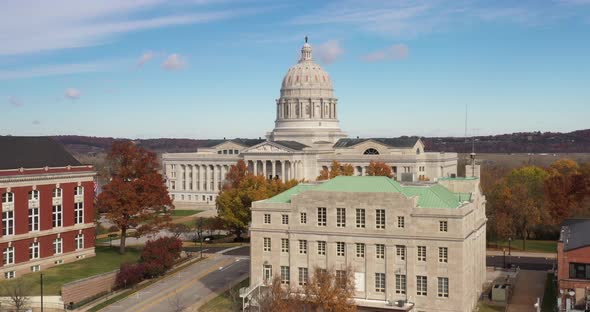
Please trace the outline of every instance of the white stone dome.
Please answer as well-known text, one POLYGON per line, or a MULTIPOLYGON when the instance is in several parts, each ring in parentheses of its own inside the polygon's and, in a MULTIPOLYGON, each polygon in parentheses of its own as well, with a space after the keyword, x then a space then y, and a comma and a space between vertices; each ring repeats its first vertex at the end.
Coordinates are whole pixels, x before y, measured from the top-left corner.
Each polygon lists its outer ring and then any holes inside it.
POLYGON ((301 57, 298 63, 291 67, 283 78, 281 89, 281 97, 317 96, 324 97, 333 97, 333 83, 328 73, 319 65, 312 60, 312 47, 306 42, 301 50, 301 57))

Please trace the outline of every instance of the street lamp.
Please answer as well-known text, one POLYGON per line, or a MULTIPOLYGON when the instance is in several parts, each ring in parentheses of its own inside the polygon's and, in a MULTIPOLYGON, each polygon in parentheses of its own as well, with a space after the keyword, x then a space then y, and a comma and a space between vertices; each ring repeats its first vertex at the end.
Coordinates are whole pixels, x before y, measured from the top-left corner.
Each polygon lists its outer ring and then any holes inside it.
POLYGON ((509 244, 509 250, 508 253, 510 257, 511 254, 511 240, 512 240, 510 236, 508 240, 509 244))
POLYGON ((503 268, 506 268, 506 250, 507 249, 503 248, 503 268))

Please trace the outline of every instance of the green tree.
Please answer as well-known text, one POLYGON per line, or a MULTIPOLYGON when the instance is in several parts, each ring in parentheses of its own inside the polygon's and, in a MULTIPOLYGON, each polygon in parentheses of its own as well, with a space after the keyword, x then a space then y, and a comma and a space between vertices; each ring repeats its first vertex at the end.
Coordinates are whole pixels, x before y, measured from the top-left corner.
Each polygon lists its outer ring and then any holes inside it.
POLYGON ((262 176, 256 176, 246 171, 244 175, 239 178, 239 182, 235 184, 231 183, 220 193, 216 200, 218 215, 223 221, 227 229, 231 231, 236 235, 237 239, 241 239, 241 235, 246 231, 251 220, 251 213, 250 209, 253 201, 264 200, 284 191, 294 186, 298 183, 295 179, 284 183, 279 179, 268 180, 262 176))

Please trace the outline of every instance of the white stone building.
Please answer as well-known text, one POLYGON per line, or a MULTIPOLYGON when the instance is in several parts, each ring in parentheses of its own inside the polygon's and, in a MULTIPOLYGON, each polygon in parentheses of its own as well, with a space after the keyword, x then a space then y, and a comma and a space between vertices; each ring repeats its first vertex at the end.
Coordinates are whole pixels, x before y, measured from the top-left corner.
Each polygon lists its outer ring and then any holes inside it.
POLYGON ((356 291, 354 299, 360 311, 474 311, 485 280, 485 235, 486 231, 485 198, 480 191, 478 178, 442 178, 437 182, 401 183, 386 177, 367 177, 337 177, 322 184, 301 184, 270 199, 254 202, 252 207, 251 240, 251 290, 271 280, 273 276, 279 276, 282 283, 296 288, 306 283, 314 268, 342 270, 350 266, 354 273, 356 291))
POLYGON ((276 113, 275 128, 262 139, 210 140, 208 145, 192 153, 165 153, 162 157, 170 192, 176 203, 212 203, 220 189, 229 167, 241 159, 245 160, 252 172, 270 177, 277 177, 283 180, 292 179, 314 181, 324 167, 328 167, 333 160, 354 165, 356 175, 364 175, 370 161, 381 161, 391 166, 396 178, 407 172, 406 178, 435 180, 441 177, 450 177, 456 175, 457 167, 457 154, 424 152, 424 143, 417 137, 383 138, 347 138, 345 133, 340 129, 338 118, 338 102, 334 94, 332 81, 329 75, 312 58, 312 47, 306 42, 302 48, 300 61, 289 69, 283 80, 279 98, 276 102, 276 113))

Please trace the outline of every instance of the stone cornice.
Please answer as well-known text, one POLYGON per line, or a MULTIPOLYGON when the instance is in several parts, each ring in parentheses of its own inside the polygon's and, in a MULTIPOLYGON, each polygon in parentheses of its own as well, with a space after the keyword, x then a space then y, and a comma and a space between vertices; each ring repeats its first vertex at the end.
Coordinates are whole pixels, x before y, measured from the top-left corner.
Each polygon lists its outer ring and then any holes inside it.
POLYGON ((33 184, 36 182, 41 182, 45 183, 49 181, 58 181, 62 183, 73 182, 77 182, 84 179, 91 182, 96 173, 97 172, 68 172, 66 173, 45 174, 33 175, 26 175, 4 176, 0 177, 0 187, 14 187, 19 185, 13 185, 17 183, 28 185, 33 184))

